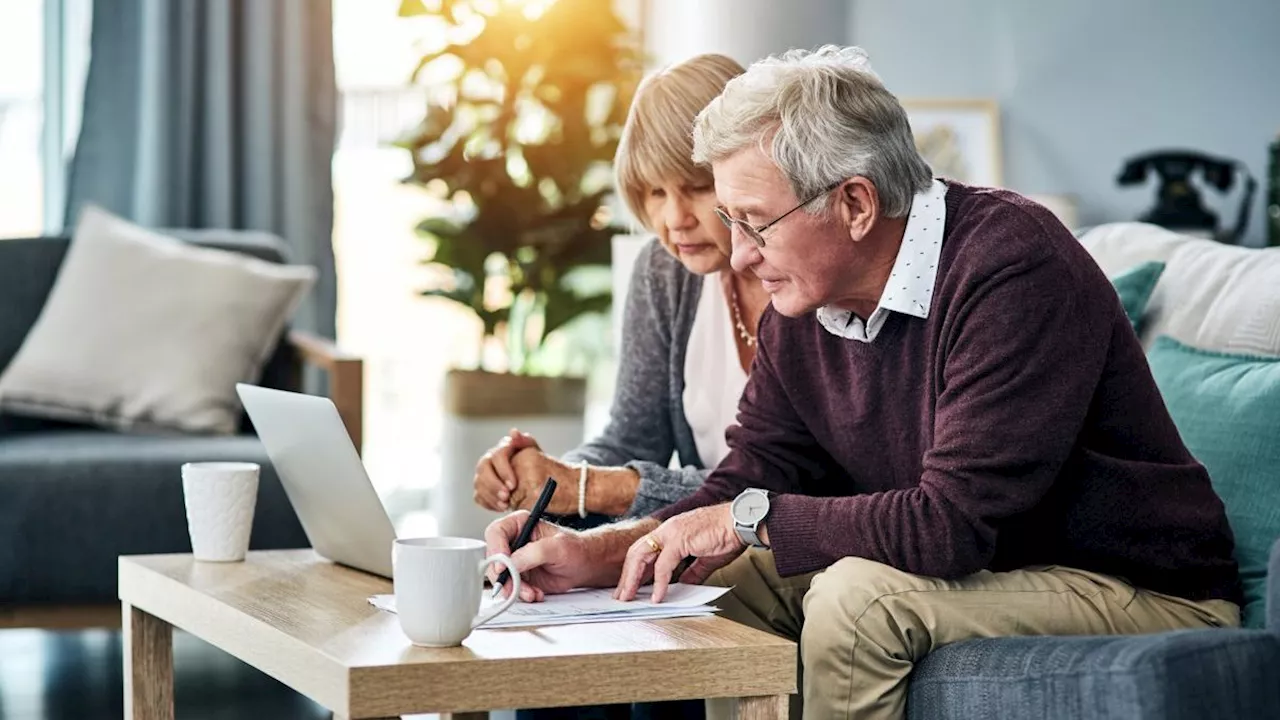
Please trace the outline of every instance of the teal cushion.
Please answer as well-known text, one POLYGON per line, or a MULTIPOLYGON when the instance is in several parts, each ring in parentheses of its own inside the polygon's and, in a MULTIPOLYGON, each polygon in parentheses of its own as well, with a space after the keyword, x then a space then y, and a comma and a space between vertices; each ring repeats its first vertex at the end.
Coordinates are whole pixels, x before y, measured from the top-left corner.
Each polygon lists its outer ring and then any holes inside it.
POLYGON ((1217 494, 1222 498, 1234 535, 1245 595, 1243 619, 1245 627, 1264 627, 1265 587, 1269 548, 1280 535, 1280 359, 1227 354, 1194 349, 1168 337, 1159 337, 1147 356, 1157 383, 1184 442, 1196 458, 1206 466, 1217 494))
POLYGON ((1149 261, 1128 270, 1110 279, 1118 293, 1125 312, 1132 326, 1137 330, 1144 312, 1159 278, 1165 268, 1165 262, 1149 261))

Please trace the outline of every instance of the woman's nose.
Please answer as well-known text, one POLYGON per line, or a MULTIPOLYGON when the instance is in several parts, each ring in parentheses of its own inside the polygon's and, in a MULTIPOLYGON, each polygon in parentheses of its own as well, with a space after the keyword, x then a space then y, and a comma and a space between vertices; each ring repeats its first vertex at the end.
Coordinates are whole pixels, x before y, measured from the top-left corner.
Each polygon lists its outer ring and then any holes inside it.
POLYGON ((667 227, 672 230, 686 230, 696 226, 697 221, 690 204, 685 200, 676 196, 668 199, 665 210, 667 227))

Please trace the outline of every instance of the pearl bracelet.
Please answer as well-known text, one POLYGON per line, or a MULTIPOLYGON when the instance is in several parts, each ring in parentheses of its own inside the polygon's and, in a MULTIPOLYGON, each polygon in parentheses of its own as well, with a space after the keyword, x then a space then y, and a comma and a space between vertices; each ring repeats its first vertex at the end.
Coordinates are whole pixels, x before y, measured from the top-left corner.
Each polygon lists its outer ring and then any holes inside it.
POLYGON ((585 459, 580 462, 580 469, 578 487, 578 514, 580 518, 587 518, 586 503, 586 487, 588 472, 588 463, 585 459))

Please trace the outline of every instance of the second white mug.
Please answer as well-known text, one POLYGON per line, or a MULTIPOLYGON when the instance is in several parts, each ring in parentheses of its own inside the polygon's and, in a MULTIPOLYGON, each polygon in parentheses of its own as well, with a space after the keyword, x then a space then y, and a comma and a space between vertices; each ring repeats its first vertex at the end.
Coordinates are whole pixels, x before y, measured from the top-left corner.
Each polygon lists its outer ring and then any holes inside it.
POLYGON ((485 542, 467 538, 436 537, 395 540, 393 547, 393 579, 397 613, 402 630, 415 645, 431 647, 458 646, 474 629, 505 611, 516 601, 521 586, 518 573, 510 556, 499 554, 487 556, 485 542), (511 571, 511 592, 507 600, 479 615, 481 605, 484 573, 495 561, 504 565, 511 571))
POLYGON ((249 546, 259 483, 260 468, 256 463, 242 462, 195 462, 184 464, 181 469, 184 499, 194 559, 201 561, 231 562, 244 560, 249 546))

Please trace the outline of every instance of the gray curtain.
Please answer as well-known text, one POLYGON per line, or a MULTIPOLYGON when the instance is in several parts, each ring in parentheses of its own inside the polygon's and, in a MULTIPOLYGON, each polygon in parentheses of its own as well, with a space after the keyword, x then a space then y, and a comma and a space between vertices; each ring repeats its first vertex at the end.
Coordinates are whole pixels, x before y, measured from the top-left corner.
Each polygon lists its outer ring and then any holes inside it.
POLYGON ((284 237, 291 247, 291 261, 316 266, 321 279, 294 324, 333 337, 335 328, 336 282, 331 240, 333 209, 331 166, 337 122, 337 100, 332 41, 332 8, 329 0, 95 0, 91 37, 91 60, 86 82, 82 128, 68 174, 67 226, 72 228, 81 206, 92 202, 149 227, 261 229, 284 237))

